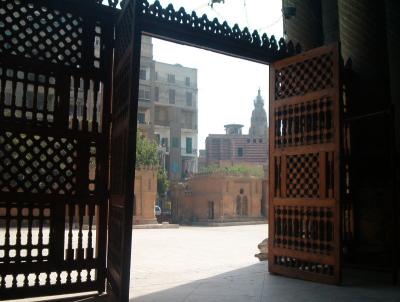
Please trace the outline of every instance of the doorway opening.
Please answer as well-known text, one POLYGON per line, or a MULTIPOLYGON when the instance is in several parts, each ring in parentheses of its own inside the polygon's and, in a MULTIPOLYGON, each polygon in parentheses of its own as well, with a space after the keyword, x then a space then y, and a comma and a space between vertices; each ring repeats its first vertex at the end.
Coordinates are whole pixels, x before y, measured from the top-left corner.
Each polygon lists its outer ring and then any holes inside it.
POLYGON ((173 292, 176 287, 236 270, 242 270, 250 277, 252 272, 266 272, 266 266, 253 256, 258 252, 257 244, 266 238, 268 233, 266 213, 267 196, 268 152, 268 66, 243 60, 188 46, 184 46, 143 35, 141 55, 137 124, 140 141, 137 145, 137 155, 135 179, 136 213, 133 220, 133 245, 130 296, 133 300, 148 299, 166 290, 173 292), (157 161, 157 167, 144 168, 142 152, 142 140, 153 145, 153 156, 157 161), (236 254, 227 252, 236 248, 236 254), (153 208, 160 208, 160 214, 153 208), (140 203, 143 209, 138 211, 140 203))

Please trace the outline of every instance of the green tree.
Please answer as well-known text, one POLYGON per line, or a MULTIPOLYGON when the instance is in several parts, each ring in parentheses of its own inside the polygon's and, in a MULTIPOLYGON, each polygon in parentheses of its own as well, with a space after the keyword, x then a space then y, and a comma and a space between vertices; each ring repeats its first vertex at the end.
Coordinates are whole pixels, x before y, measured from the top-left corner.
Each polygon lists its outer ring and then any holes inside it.
POLYGON ((158 171, 157 178, 157 191, 160 197, 161 196, 162 196, 168 191, 170 183, 169 182, 167 174, 164 168, 160 168, 158 171))
POLYGON ((164 168, 159 165, 159 160, 157 152, 157 145, 153 142, 144 137, 138 130, 136 140, 136 168, 145 167, 151 167, 158 168, 157 179, 157 191, 159 196, 163 196, 167 192, 169 188, 169 183, 168 176, 164 168))
POLYGON ((136 168, 145 167, 158 167, 159 163, 158 155, 157 154, 157 145, 153 142, 149 140, 145 137, 139 132, 137 132, 136 141, 136 168))

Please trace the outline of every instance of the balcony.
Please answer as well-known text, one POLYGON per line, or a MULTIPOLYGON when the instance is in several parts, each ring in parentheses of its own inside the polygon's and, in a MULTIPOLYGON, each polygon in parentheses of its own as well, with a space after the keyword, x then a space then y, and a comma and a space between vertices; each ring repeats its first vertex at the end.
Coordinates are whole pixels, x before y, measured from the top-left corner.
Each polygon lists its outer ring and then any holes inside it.
POLYGON ((188 156, 197 156, 197 149, 194 149, 188 150, 185 148, 181 148, 181 155, 188 156))
POLYGON ((157 148, 157 150, 167 154, 169 153, 169 147, 164 145, 158 145, 157 148))
POLYGON ((137 123, 137 127, 140 129, 150 129, 152 128, 152 124, 148 121, 138 120, 137 123))
POLYGON ((151 100, 149 99, 139 98, 138 101, 139 99, 138 107, 141 108, 150 108, 151 106, 151 100))

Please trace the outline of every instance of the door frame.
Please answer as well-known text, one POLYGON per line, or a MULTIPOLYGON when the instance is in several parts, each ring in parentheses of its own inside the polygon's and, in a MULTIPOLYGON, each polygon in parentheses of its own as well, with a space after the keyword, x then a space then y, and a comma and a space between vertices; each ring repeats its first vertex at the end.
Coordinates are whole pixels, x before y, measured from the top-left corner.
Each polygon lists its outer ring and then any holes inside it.
MULTIPOLYGON (((195 12, 187 13, 183 7, 176 11, 171 3, 164 9, 157 0, 152 6, 145 0, 139 0, 137 3, 137 8, 134 37, 140 37, 144 35, 187 46, 190 46, 249 61, 263 64, 270 65, 280 60, 291 57, 302 52, 301 46, 298 44, 294 45, 292 41, 287 42, 281 37, 278 42, 274 36, 268 37, 265 33, 260 37, 259 33, 255 31, 251 34, 247 28, 241 30, 236 23, 232 28, 225 22, 221 23, 216 19, 210 21, 205 14, 199 18, 195 12)), ((131 84, 134 85, 133 90, 137 91, 139 87, 139 80, 131 84)), ((140 65, 136 65, 133 73, 139 74, 140 65)), ((135 102, 135 110, 137 111, 138 102, 135 102)), ((136 0, 129 0, 124 3, 128 3, 136 0)))

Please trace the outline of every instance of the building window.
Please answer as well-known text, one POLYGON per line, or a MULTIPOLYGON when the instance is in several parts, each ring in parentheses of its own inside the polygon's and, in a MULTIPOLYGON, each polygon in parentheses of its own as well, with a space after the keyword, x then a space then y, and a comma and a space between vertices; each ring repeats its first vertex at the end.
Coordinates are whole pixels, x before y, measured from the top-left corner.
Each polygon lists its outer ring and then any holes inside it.
POLYGON ((214 219, 214 201, 208 201, 208 219, 214 219))
POLYGON ((144 100, 150 100, 150 90, 148 89, 139 89, 139 99, 144 100))
POLYGON ((261 139, 259 139, 259 143, 263 143, 263 140, 261 139))
POLYGON ((250 143, 250 139, 247 139, 247 143, 250 143))
POLYGON ((171 104, 175 104, 175 90, 171 89, 169 91, 169 103, 171 104))
POLYGON ((172 147, 175 148, 179 148, 179 139, 177 137, 173 137, 172 140, 172 147))
POLYGON ((186 137, 186 152, 187 154, 191 154, 193 150, 192 149, 192 138, 190 137, 186 137))
POLYGON ((175 75, 173 74, 168 74, 167 79, 168 82, 171 83, 175 83, 175 75))
POLYGON ((144 69, 140 69, 140 75, 139 76, 141 80, 146 80, 147 79, 146 76, 146 70, 144 69))
POLYGON ((155 101, 159 101, 159 87, 155 87, 154 90, 154 97, 155 101))
POLYGON ((237 148, 237 153, 238 157, 243 157, 243 148, 241 147, 239 148, 237 148))
POLYGON ((255 139, 253 139, 253 143, 256 143, 258 141, 255 139))
POLYGON ((191 92, 187 92, 186 95, 186 105, 188 106, 192 106, 192 94, 191 92))
POLYGON ((161 137, 160 139, 160 134, 155 134, 155 140, 158 146, 159 144, 160 146, 160 141, 161 137))
POLYGON ((190 84, 190 77, 186 77, 185 82, 186 86, 188 86, 189 88, 190 84))
POLYGON ((140 112, 138 112, 137 117, 137 122, 140 124, 145 124, 145 114, 140 112))
POLYGON ((241 210, 242 212, 241 205, 241 197, 239 194, 236 198, 236 215, 239 216, 241 215, 241 210))
POLYGON ((161 146, 167 148, 168 150, 168 138, 164 137, 162 138, 161 139, 161 146))

